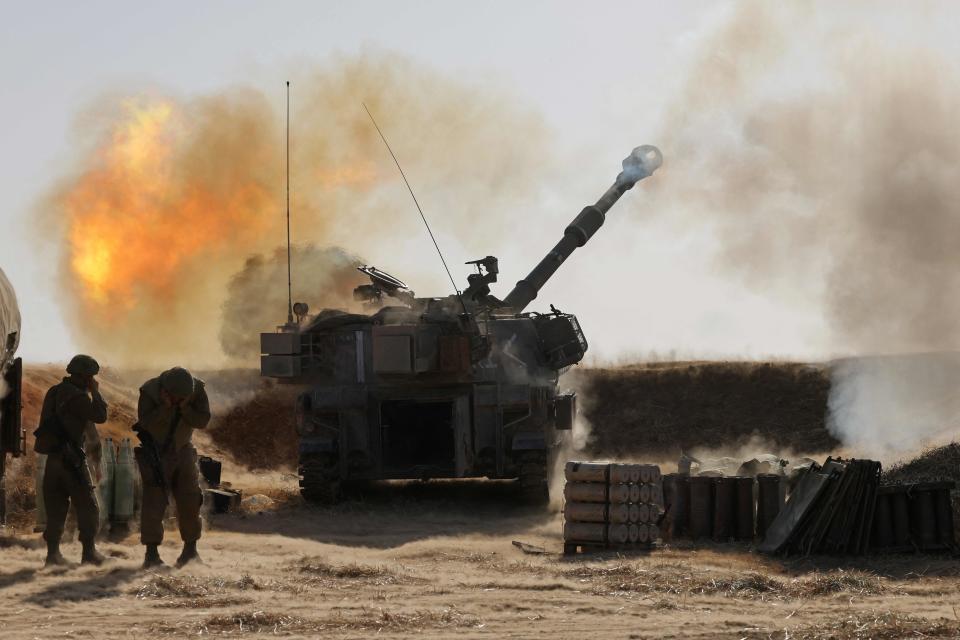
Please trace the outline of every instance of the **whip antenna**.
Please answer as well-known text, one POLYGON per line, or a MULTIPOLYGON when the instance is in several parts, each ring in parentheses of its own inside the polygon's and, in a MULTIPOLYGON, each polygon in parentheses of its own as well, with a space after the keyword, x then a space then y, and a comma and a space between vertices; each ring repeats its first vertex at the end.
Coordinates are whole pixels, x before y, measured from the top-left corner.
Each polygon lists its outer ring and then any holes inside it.
POLYGON ((290 218, 290 82, 286 80, 286 215, 287 249, 288 285, 288 324, 293 325, 292 282, 291 245, 290 218))
POLYGON ((396 165, 405 183, 439 256, 450 281, 465 313, 467 312, 461 293, 454 280, 439 246, 410 184, 397 158, 380 128, 364 102, 362 105, 384 143, 396 165))

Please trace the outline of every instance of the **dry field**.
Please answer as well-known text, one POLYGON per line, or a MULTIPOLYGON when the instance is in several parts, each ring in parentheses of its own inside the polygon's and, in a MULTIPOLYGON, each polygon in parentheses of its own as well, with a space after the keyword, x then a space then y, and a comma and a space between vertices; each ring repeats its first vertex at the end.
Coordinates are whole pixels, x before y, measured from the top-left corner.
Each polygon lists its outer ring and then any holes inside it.
MULTIPOLYGON (((104 568, 41 569, 43 551, 35 534, 3 538, 0 548, 0 634, 6 640, 55 637, 128 638, 277 635, 288 637, 451 637, 582 638, 598 633, 605 638, 849 638, 960 637, 960 562, 948 558, 908 556, 849 561, 825 558, 781 561, 758 557, 742 546, 668 547, 643 555, 561 557, 558 515, 511 505, 510 483, 395 483, 369 490, 363 499, 332 508, 308 508, 292 495, 290 478, 262 475, 279 499, 268 511, 215 517, 201 542, 205 565, 170 571, 141 571, 136 537, 104 546, 114 560, 104 568), (510 543, 516 540, 545 548, 545 555, 526 555, 510 543)), ((176 558, 176 534, 162 548, 166 560, 176 558)), ((76 542, 66 549, 72 558, 80 554, 76 542)))
MULTIPOLYGON (((261 427, 267 417, 277 418, 277 401, 241 374, 226 381, 208 380, 221 416, 228 416, 236 428, 222 422, 197 442, 202 452, 225 457, 224 477, 249 494, 265 493, 275 500, 263 510, 209 518, 200 549, 206 564, 178 570, 142 572, 136 535, 102 545, 113 559, 108 566, 42 570, 43 548, 38 535, 30 533, 32 456, 17 462, 11 482, 15 527, 0 538, 0 639, 9 640, 58 637, 109 638, 247 637, 255 636, 367 638, 371 637, 660 638, 960 638, 960 564, 955 557, 912 556, 848 560, 825 558, 774 560, 752 554, 744 545, 669 546, 641 555, 561 556, 559 514, 516 505, 510 482, 389 483, 368 488, 358 498, 334 508, 309 508, 296 496, 295 478, 284 472, 291 447, 261 427), (543 548, 547 553, 529 556, 513 545, 516 540, 543 548)), ((821 371, 799 365, 696 365, 584 372, 577 384, 596 398, 627 394, 629 402, 587 405, 594 429, 591 455, 656 451, 669 458, 675 447, 661 437, 670 432, 694 440, 698 428, 707 446, 764 432, 783 447, 795 445, 791 438, 816 441, 829 451, 830 440, 823 437, 824 377, 821 371)), ((124 436, 132 420, 133 384, 108 372, 103 387, 114 406, 106 433, 124 436)), ((58 378, 54 370, 33 368, 28 378, 26 424, 31 425, 44 387, 58 378)), ((161 552, 169 562, 179 553, 176 532, 172 531, 161 552)), ((77 542, 64 549, 70 558, 80 557, 77 542)))

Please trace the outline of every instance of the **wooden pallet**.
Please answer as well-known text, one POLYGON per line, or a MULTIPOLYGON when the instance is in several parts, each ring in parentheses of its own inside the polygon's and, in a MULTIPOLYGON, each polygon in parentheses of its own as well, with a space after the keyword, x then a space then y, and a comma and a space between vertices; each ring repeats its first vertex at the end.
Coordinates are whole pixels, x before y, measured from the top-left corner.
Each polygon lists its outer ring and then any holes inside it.
POLYGON ((658 546, 655 542, 639 543, 614 544, 591 542, 564 542, 563 549, 563 556, 569 556, 581 554, 611 552, 622 553, 647 553, 654 549, 658 546))

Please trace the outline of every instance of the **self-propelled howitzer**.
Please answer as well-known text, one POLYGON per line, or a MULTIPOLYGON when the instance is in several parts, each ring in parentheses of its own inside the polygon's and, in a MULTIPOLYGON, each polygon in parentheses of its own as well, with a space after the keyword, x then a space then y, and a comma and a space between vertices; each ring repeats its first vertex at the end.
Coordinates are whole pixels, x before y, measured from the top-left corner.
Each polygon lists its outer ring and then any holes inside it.
POLYGON ((312 317, 302 302, 294 306, 298 321, 261 335, 261 375, 304 387, 296 406, 301 491, 307 500, 329 502, 338 499, 345 484, 363 480, 485 477, 518 479, 519 491, 528 499, 540 501, 547 499, 547 471, 551 456, 569 435, 576 411, 576 396, 558 391, 559 373, 582 359, 588 345, 575 316, 554 310, 547 314, 524 312, 543 286, 575 249, 585 244, 604 222, 606 213, 623 194, 658 168, 663 158, 654 146, 641 146, 625 159, 615 182, 595 204, 585 207, 565 230, 562 239, 502 301, 489 292, 499 273, 497 258, 490 256, 468 263, 477 267, 464 291, 441 298, 418 298, 399 280, 373 267, 359 268, 371 281, 353 292, 368 312, 360 314, 326 308, 312 317))

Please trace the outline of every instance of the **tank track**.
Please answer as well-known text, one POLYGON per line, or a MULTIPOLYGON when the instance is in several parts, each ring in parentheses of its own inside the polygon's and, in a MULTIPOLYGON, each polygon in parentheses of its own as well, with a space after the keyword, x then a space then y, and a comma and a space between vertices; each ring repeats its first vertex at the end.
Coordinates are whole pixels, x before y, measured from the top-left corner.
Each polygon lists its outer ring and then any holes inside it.
POLYGON ((300 484, 300 493, 307 503, 329 505, 338 503, 342 497, 342 487, 338 475, 335 458, 328 454, 310 454, 301 456, 299 466, 300 484))
POLYGON ((545 505, 549 503, 549 488, 547 474, 547 460, 545 452, 526 452, 521 455, 519 462, 520 470, 518 483, 521 499, 526 503, 533 505, 545 505))

